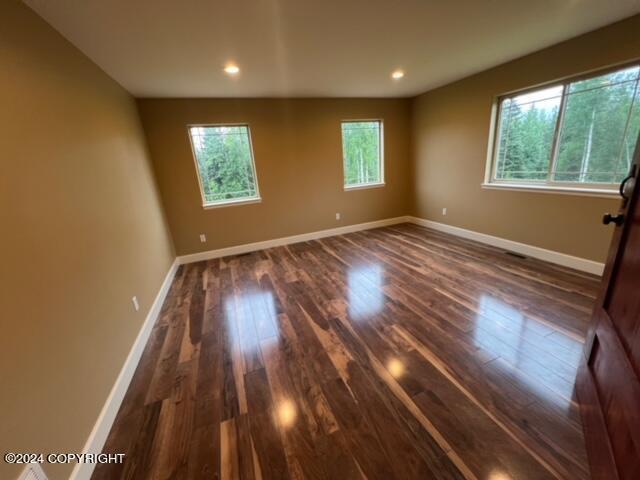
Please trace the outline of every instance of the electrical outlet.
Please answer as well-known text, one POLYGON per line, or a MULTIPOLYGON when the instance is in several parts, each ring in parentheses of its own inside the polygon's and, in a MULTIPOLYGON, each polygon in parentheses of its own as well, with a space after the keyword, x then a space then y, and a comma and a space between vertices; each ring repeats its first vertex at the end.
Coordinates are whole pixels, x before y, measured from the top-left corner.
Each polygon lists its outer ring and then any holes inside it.
POLYGON ((201 243, 205 243, 206 241, 206 235, 204 234, 200 234, 200 239, 201 243))
POLYGON ((442 209, 442 215, 445 216, 447 215, 447 209, 446 207, 442 209))
POLYGON ((133 296, 132 299, 132 301, 135 311, 139 311, 140 306, 138 301, 137 296, 133 296))
POLYGON ((341 219, 341 215, 340 213, 336 213, 336 220, 340 220, 341 219))

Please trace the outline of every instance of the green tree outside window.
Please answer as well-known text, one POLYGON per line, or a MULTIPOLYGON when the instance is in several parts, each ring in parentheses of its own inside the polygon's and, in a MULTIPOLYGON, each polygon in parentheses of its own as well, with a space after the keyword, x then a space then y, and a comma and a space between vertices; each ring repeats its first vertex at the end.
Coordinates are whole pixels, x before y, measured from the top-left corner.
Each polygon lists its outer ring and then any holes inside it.
POLYGON ((594 184, 606 186, 619 184, 629 170, 635 145, 640 129, 640 67, 634 66, 609 73, 501 99, 494 179, 498 181, 589 185, 594 184))
POLYGON ((217 203, 226 203, 236 200, 258 199, 259 197, 248 126, 200 126, 190 127, 189 131, 194 152, 205 205, 213 205, 217 203))
POLYGON ((342 136, 344 171, 344 181, 345 187, 363 186, 383 183, 381 146, 382 142, 382 126, 380 121, 350 121, 342 123, 342 136))

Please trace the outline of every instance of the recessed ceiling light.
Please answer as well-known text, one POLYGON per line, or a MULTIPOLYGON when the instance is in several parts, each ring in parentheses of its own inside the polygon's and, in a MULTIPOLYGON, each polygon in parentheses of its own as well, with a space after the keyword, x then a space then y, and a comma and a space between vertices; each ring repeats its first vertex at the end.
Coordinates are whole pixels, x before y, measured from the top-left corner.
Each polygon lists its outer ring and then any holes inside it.
POLYGON ((403 70, 396 70, 392 72, 391 76, 392 78, 397 80, 403 78, 405 74, 403 70))
POLYGON ((238 74, 240 70, 238 66, 234 64, 229 64, 224 67, 225 74, 226 73, 230 75, 234 75, 238 74))

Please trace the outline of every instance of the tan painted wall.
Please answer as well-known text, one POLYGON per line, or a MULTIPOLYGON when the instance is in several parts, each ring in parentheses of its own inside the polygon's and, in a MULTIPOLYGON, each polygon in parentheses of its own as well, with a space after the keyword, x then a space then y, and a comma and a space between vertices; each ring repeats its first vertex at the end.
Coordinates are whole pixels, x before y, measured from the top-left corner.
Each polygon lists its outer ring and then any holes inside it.
MULTIPOLYGON (((418 216, 596 260, 604 260, 611 230, 600 225, 601 212, 617 208, 614 200, 568 196, 482 190, 491 104, 497 94, 640 56, 640 17, 636 17, 433 91, 414 99, 232 99, 140 100, 138 106, 147 135, 164 204, 178 255, 413 213, 418 216), (251 130, 263 203, 203 210, 185 125, 189 123, 248 122, 251 130), (342 188, 340 119, 384 118, 386 187, 346 192, 342 188), (200 232, 208 235, 207 244, 199 243, 200 232), (439 214, 446 205, 448 217, 439 214)), ((76 452, 81 450, 174 256, 133 99, 66 41, 17 0, 0 3, 0 162, 0 240, 4 256, 0 273, 0 413, 0 451, 76 452), (137 293, 143 308, 137 313, 132 312, 130 297, 137 293)), ((72 466, 45 467, 51 479, 67 478, 72 466)), ((0 462, 0 478, 13 478, 19 470, 0 462)))
POLYGON ((412 107, 415 190, 413 214, 420 217, 598 261, 604 261, 613 228, 603 226, 600 221, 603 213, 617 210, 618 200, 566 195, 487 190, 480 187, 484 177, 492 102, 496 95, 640 57, 640 15, 560 44, 424 94, 414 99, 412 107), (447 216, 442 216, 442 207, 448 207, 447 216))
POLYGON ((409 208, 409 99, 184 99, 168 100, 149 99, 137 101, 177 252, 181 255, 392 217, 406 214, 409 208), (262 203, 203 210, 187 129, 187 124, 226 123, 248 123, 250 127, 262 203), (341 132, 341 119, 380 118, 384 120, 385 178, 385 187, 344 192, 343 187, 341 132), (199 240, 199 233, 206 233, 208 242, 202 245, 199 240), (335 220, 335 212, 341 212, 341 221, 335 220))
MULTIPOLYGON (((0 452, 80 452, 111 389, 173 258, 173 254, 134 102, 129 95, 29 9, 16 0, 0 1, 0 240, 2 255, 0 276, 0 452), (142 307, 136 314, 132 309, 131 297, 137 293, 142 307)), ((43 466, 51 479, 67 478, 73 466, 43 466)), ((0 462, 0 479, 14 479, 21 468, 0 462)))

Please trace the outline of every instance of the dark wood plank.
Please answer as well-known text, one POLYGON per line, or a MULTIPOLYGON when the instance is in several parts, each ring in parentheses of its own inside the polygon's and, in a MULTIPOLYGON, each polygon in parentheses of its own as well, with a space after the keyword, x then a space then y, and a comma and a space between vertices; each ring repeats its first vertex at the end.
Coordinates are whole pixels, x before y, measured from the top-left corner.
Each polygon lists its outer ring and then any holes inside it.
POLYGON ((540 261, 513 257, 497 249, 413 225, 404 224, 180 266, 103 451, 127 454, 125 464, 99 465, 93 478, 260 479, 423 479, 542 478, 589 479, 589 474, 574 388, 587 323, 598 285, 597 278, 540 261))

